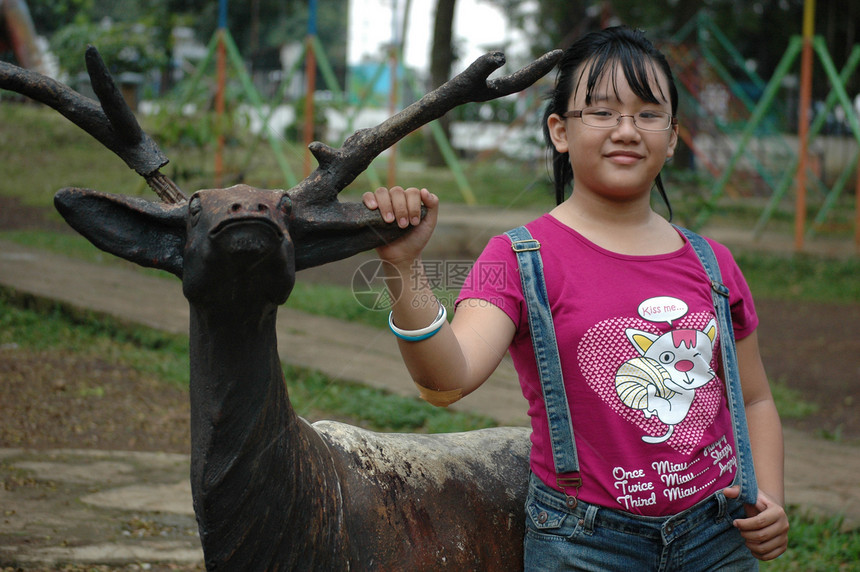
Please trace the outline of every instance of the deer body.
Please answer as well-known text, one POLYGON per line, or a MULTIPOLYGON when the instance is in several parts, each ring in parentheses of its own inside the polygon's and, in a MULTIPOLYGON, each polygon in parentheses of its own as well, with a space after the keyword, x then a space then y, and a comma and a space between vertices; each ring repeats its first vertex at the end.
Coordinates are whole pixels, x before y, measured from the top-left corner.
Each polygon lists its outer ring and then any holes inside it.
POLYGON ((504 428, 445 435, 379 434, 336 422, 307 423, 291 408, 277 350, 276 308, 287 299, 295 281, 294 250, 289 232, 291 198, 286 192, 246 188, 198 191, 186 206, 167 206, 79 189, 62 190, 54 201, 67 220, 96 244, 120 256, 179 273, 190 309, 191 484, 207 568, 235 570, 328 570, 517 569, 522 566, 523 510, 528 478, 529 432, 523 428, 504 428))

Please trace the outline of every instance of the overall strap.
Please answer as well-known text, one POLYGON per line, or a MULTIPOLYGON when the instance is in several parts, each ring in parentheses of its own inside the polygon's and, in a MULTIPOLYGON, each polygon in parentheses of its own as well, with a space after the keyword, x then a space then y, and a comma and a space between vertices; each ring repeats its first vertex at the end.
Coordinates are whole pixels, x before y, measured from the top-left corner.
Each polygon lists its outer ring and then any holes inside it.
POLYGON ((573 432, 570 410, 564 386, 560 359, 544 276, 542 260, 539 251, 540 245, 524 226, 505 232, 512 242, 512 248, 517 256, 523 292, 528 314, 530 331, 549 423, 550 439, 558 486, 568 495, 568 504, 572 509, 576 504, 576 497, 567 493, 568 488, 577 488, 582 485, 579 476, 563 476, 579 472, 579 467, 573 432))
POLYGON ((731 311, 729 299, 729 290, 722 281, 720 270, 713 250, 708 242, 701 236, 685 228, 675 227, 686 236, 704 267, 710 280, 713 301, 719 325, 724 377, 727 387, 728 400, 735 440, 736 455, 738 459, 739 468, 734 483, 740 486, 740 498, 744 503, 753 504, 757 501, 757 484, 755 476, 737 359, 734 333, 731 321, 731 311))

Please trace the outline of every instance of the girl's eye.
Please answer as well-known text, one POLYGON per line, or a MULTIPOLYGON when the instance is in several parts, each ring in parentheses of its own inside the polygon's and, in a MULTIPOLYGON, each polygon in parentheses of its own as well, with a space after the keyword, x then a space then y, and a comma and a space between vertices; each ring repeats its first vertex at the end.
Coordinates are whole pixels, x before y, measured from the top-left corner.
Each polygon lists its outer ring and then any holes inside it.
POLYGON ((649 120, 653 120, 666 121, 670 118, 670 114, 663 111, 655 110, 645 110, 637 114, 639 118, 649 120))

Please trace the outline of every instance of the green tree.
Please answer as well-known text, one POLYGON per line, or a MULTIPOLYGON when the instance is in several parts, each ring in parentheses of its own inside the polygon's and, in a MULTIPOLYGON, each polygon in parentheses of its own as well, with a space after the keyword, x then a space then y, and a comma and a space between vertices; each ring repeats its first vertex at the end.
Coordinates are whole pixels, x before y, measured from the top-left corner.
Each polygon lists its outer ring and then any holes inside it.
POLYGON ((84 52, 89 44, 95 45, 104 60, 113 74, 125 72, 145 73, 154 69, 161 69, 167 62, 167 56, 157 40, 159 30, 141 23, 124 22, 108 23, 79 22, 67 25, 57 31, 51 41, 52 49, 57 56, 62 69, 73 76, 85 71, 84 52))
MULTIPOLYGON (((214 0, 28 0, 37 32, 52 37, 52 43, 63 68, 72 76, 84 70, 83 53, 88 43, 96 45, 114 71, 140 71, 144 68, 158 67, 165 71, 170 58, 172 29, 177 25, 192 26, 199 41, 206 43, 212 38, 218 26, 219 1, 214 0)), ((252 0, 248 2, 235 0, 228 2, 227 26, 250 68, 274 69, 280 67, 279 54, 281 46, 293 42, 302 42, 307 35, 308 3, 304 0, 252 0)), ((347 17, 346 0, 319 2, 317 34, 341 83, 346 73, 346 47, 343 39, 346 35, 347 17)))

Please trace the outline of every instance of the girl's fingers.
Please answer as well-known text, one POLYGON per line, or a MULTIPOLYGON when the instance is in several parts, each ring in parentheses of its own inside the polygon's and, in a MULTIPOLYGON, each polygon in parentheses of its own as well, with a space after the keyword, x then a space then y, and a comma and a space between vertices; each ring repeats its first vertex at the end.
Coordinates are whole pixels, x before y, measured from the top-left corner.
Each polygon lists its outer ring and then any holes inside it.
POLYGON ((374 192, 367 192, 362 195, 363 202, 368 209, 377 209, 385 221, 390 223, 396 221, 401 228, 405 228, 410 225, 417 226, 421 221, 421 209, 423 204, 431 207, 438 203, 438 199, 427 190, 413 187, 406 189, 397 186, 390 188, 380 187, 374 192))
POLYGON ((395 216, 391 200, 390 190, 381 186, 374 192, 374 198, 378 209, 384 220, 389 223, 395 221, 395 216))
POLYGON ((378 208, 378 202, 377 204, 375 193, 368 191, 362 194, 362 200, 364 204, 368 209, 373 210, 378 208))
POLYGON ((404 228, 409 225, 409 216, 407 200, 407 193, 400 187, 394 187, 390 190, 389 197, 391 203, 394 217, 399 227, 404 228))
POLYGON ((407 190, 406 199, 407 209, 410 224, 417 226, 421 221, 422 191, 415 188, 411 188, 407 190))

